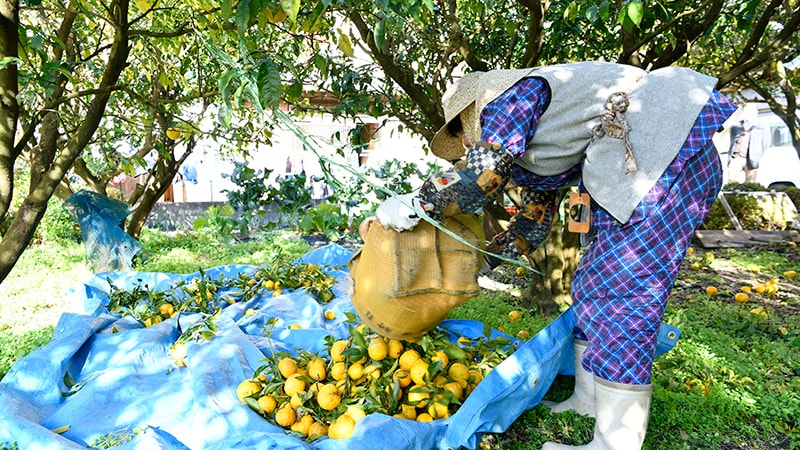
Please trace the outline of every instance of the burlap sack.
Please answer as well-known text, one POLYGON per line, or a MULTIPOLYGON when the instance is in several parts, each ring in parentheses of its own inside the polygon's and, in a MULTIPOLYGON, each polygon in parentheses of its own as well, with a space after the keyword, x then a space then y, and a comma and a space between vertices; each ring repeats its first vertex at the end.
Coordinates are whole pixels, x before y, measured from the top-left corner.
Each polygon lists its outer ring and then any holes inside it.
MULTIPOLYGON (((376 221, 369 229, 363 247, 348 262, 352 284, 351 299, 361 319, 374 331, 386 337, 401 340, 416 341, 440 323, 452 309, 479 293, 477 278, 483 259, 480 252, 458 241, 425 221, 421 221, 416 227, 409 231, 399 232, 386 228, 376 221)), ((476 216, 463 215, 443 220, 442 226, 479 249, 485 243, 482 228, 476 216)))

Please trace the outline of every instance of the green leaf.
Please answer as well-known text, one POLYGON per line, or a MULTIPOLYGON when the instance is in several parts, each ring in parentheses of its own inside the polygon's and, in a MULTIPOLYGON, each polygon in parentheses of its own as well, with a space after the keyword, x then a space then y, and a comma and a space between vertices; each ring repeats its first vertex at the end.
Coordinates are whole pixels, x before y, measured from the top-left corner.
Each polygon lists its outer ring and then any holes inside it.
POLYGON ((283 10, 288 16, 291 21, 296 21, 300 8, 300 0, 280 0, 280 5, 283 10))
POLYGON ((384 17, 377 23, 375 29, 373 37, 374 37, 374 42, 377 48, 381 49, 385 40, 386 32, 386 18, 384 17))
POLYGON ((233 11, 232 6, 232 1, 230 0, 221 0, 220 4, 222 16, 224 20, 228 20, 231 16, 233 11))
POLYGON ((239 4, 236 9, 235 16, 235 20, 237 31, 241 34, 245 34, 249 26, 251 13, 250 6, 250 0, 242 0, 239 4))
POLYGON ((338 47, 342 53, 346 56, 351 58, 354 57, 354 51, 352 45, 348 36, 340 30, 337 30, 339 35, 337 42, 338 47))
POLYGON ((644 14, 644 9, 643 4, 640 0, 636 0, 629 3, 627 7, 627 15, 636 27, 639 27, 643 18, 644 14))

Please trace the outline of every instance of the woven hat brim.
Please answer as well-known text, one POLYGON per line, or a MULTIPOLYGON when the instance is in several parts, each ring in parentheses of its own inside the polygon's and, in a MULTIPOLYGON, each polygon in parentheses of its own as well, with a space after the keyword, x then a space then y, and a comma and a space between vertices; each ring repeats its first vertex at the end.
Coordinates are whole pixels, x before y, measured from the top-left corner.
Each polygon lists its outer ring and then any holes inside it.
MULTIPOLYGON (((526 68, 513 70, 494 70, 487 72, 474 72, 466 75, 450 88, 443 97, 443 104, 446 122, 450 121, 475 102, 477 112, 475 120, 479 120, 480 113, 486 105, 498 97, 520 80, 531 75, 535 68, 526 68)), ((434 136, 430 143, 431 150, 436 156, 450 161, 460 159, 466 154, 461 139, 450 135, 445 124, 434 136)), ((465 129, 470 126, 478 124, 463 124, 465 129)))

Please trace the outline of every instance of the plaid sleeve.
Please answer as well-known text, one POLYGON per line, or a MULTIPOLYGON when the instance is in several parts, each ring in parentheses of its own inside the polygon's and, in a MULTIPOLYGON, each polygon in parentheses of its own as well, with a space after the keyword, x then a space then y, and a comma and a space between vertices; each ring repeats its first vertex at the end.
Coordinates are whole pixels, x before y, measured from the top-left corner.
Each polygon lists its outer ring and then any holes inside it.
POLYGON ((515 158, 520 158, 525 152, 528 144, 533 138, 540 117, 546 108, 550 98, 550 92, 545 82, 537 78, 525 78, 514 85, 485 107, 481 112, 482 141, 500 144, 515 158))

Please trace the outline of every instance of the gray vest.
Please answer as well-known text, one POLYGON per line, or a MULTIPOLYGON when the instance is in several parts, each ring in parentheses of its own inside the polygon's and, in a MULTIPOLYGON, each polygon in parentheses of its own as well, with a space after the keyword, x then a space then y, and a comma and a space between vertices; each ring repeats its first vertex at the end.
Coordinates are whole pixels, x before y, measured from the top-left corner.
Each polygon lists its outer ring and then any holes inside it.
POLYGON ((601 62, 580 62, 517 71, 521 78, 535 76, 547 80, 551 90, 551 102, 541 117, 533 140, 529 143, 527 153, 514 162, 529 171, 543 176, 560 174, 582 162, 582 181, 593 199, 621 223, 627 223, 635 208, 660 177, 682 147, 699 114, 711 96, 717 80, 686 68, 668 67, 649 72, 632 66, 601 62), (627 93, 630 104, 624 114, 630 126, 629 139, 638 170, 626 174, 624 141, 607 135, 592 139, 592 128, 599 124, 609 96, 617 92, 627 93))

